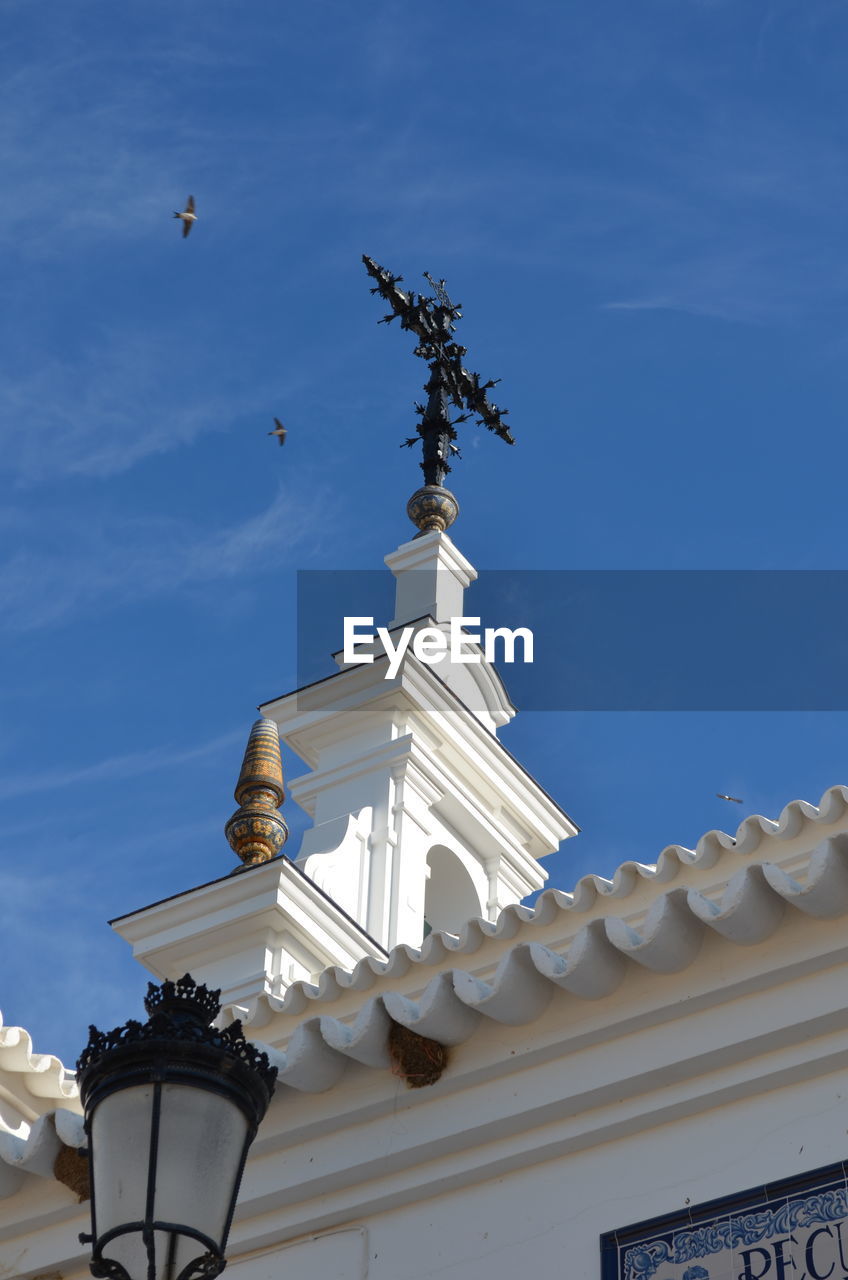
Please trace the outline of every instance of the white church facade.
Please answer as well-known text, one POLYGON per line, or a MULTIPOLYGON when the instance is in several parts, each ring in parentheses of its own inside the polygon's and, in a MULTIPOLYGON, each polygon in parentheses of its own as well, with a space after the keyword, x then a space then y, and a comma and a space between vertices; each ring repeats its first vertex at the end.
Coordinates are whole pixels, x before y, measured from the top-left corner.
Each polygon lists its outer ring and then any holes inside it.
MULTIPOLYGON (((250 851, 236 873, 125 915, 113 925, 157 981, 185 974, 220 990, 225 1021, 237 1017, 279 1070, 276 1092, 248 1159, 228 1248, 228 1274, 238 1280, 500 1280, 528 1274, 572 1280, 845 1280, 848 1265, 848 787, 832 787, 816 805, 792 801, 776 819, 747 818, 733 837, 712 831, 692 850, 669 846, 653 864, 626 863, 610 881, 587 875, 570 893, 548 888, 529 909, 520 901, 544 886, 543 859, 578 831, 571 819, 502 746, 496 732, 515 713, 496 671, 485 661, 441 671, 409 655, 390 680, 385 655, 360 666, 342 661, 333 676, 262 706, 228 831, 234 848, 250 851), (277 731, 308 767, 288 788, 313 821, 294 863, 284 855, 272 758, 277 731)), ((74 1076, 15 1028, 0 1028, 0 1280, 79 1280, 87 1274, 84 1134, 74 1076)), ((447 628, 475 572, 445 532, 432 531, 386 557, 397 584, 394 626, 447 628)))

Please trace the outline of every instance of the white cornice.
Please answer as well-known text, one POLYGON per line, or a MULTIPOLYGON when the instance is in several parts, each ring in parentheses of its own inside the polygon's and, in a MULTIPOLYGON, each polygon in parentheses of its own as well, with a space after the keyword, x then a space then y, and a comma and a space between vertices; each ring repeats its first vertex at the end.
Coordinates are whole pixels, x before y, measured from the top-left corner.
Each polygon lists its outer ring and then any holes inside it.
MULTIPOLYGON (((425 665, 410 657, 394 680, 384 680, 385 656, 371 665, 341 671, 319 683, 294 692, 259 707, 262 714, 276 720, 287 743, 314 769, 318 763, 321 747, 344 739, 347 732, 361 734, 371 718, 396 711, 401 717, 422 717, 441 740, 439 756, 451 760, 455 776, 475 778, 491 788, 494 776, 503 806, 512 805, 531 827, 539 828, 548 847, 532 850, 536 858, 556 849, 561 841, 579 830, 566 813, 518 763, 506 749, 425 665)), ((291 786, 308 795, 310 774, 293 780, 291 786)), ((374 750, 391 750, 389 745, 374 750)))
POLYGON ((262 967, 266 949, 289 937, 293 951, 314 957, 313 971, 335 963, 351 967, 364 957, 383 958, 386 953, 369 936, 288 859, 281 857, 259 866, 249 868, 111 921, 117 932, 132 945, 135 957, 159 978, 175 978, 188 969, 196 978, 222 986, 222 1001, 231 1003, 242 998, 255 999, 270 981, 262 967))
POLYGON ((350 1065, 346 1088, 273 1106, 252 1156, 241 1198, 245 1236, 258 1246, 258 1233, 272 1225, 277 1240, 388 1210, 548 1160, 655 1130, 660 1125, 724 1108, 722 1116, 733 1117, 733 1104, 762 1106, 774 1126, 774 1090, 803 1082, 808 1112, 798 1118, 802 1132, 819 1110, 824 1125, 832 1124, 833 1093, 841 1091, 848 1043, 848 1021, 843 994, 847 948, 840 928, 823 928, 796 915, 783 938, 762 949, 735 951, 732 969, 720 957, 728 941, 715 937, 685 981, 658 984, 644 970, 634 971, 620 997, 603 1005, 580 1003, 569 1018, 570 1005, 560 994, 546 1011, 533 1017, 533 1032, 509 1035, 486 1019, 452 1055, 448 1071, 434 1087, 399 1098, 381 1075, 350 1065), (280 1187, 279 1163, 284 1151, 285 1182, 280 1187), (728 1022, 728 1006, 738 1011, 728 1022))
POLYGON ((351 974, 332 969, 322 974, 318 985, 295 983, 282 1001, 268 1000, 272 1021, 262 1035, 272 1043, 284 1043, 304 1015, 320 1015, 321 1035, 344 1057, 342 1026, 358 1045, 375 1025, 371 1002, 380 1001, 392 1019, 445 1044, 463 1043, 485 1019, 513 1026, 534 1020, 559 989, 592 1001, 612 995, 631 966, 662 975, 681 971, 693 962, 706 936, 745 946, 765 941, 795 915, 812 919, 838 918, 848 913, 848 790, 839 786, 825 793, 819 808, 797 801, 787 808, 776 823, 754 818, 742 824, 743 835, 758 831, 769 855, 757 862, 727 835, 718 843, 713 832, 684 858, 667 851, 656 869, 627 864, 612 882, 582 880, 575 895, 549 890, 541 896, 534 910, 509 906, 494 923, 471 920, 458 938, 434 933, 418 951, 408 946, 395 947, 386 962, 362 961, 351 974), (467 968, 454 967, 459 956, 475 958, 467 968), (666 891, 662 883, 674 879, 681 883, 666 891), (360 993, 372 992, 364 1006, 360 993))

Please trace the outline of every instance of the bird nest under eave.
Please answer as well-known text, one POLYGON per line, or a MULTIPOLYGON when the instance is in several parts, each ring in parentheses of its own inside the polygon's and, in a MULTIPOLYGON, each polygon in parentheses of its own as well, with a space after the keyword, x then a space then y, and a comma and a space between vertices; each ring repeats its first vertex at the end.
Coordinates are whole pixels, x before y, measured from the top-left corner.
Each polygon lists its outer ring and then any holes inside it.
POLYGON ((447 1048, 436 1041, 422 1036, 393 1021, 389 1033, 388 1047, 392 1065, 392 1073, 404 1080, 409 1088, 420 1088, 432 1085, 440 1078, 447 1065, 448 1053, 447 1048))
POLYGON ((71 1190, 78 1198, 80 1202, 90 1199, 90 1175, 88 1158, 82 1151, 68 1146, 63 1143, 55 1160, 53 1170, 55 1178, 71 1190))

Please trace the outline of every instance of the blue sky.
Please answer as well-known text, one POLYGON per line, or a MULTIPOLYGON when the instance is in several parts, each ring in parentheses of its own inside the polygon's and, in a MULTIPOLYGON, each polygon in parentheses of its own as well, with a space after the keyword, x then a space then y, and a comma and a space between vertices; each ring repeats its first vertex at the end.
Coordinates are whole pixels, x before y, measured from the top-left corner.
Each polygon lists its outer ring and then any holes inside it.
MULTIPOLYGON (((479 568, 844 568, 848 317, 848 7, 844 0, 599 0, 583 3, 448 0, 232 4, 210 0, 114 6, 97 0, 0 0, 0 164, 5 195, 0 210, 0 458, 6 499, 0 512, 0 783, 3 1018, 31 1029, 38 1049, 74 1061, 91 1020, 106 1028, 138 1013, 146 978, 105 920, 229 871, 234 861, 222 834, 245 739, 257 705, 293 685, 296 569, 372 569, 411 532, 403 507, 420 474, 400 441, 413 430, 423 368, 399 330, 383 327, 359 257, 366 251, 418 287, 422 270, 444 277, 463 308, 470 367, 497 378, 518 444, 514 450, 470 425, 451 482, 463 506, 454 540, 479 568), (170 216, 193 192, 200 220, 186 242, 170 216), (266 436, 275 414, 291 429, 284 451, 266 436)), ((520 716, 503 739, 584 829, 548 866, 558 887, 722 827, 847 780, 844 714, 530 713, 520 716), (745 797, 744 810, 713 798, 717 790, 745 797)), ((765 639, 794 608, 782 597, 761 621, 765 639)), ((669 618, 669 644, 682 645, 698 618, 669 618)), ((289 803, 293 852, 301 824, 289 803)))

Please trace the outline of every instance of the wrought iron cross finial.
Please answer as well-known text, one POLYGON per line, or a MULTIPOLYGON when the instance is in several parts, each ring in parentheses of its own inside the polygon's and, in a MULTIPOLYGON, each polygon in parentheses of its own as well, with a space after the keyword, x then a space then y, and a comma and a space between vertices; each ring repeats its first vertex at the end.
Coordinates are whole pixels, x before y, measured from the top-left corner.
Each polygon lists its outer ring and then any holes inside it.
MULTIPOLYGON (((472 417, 509 444, 516 443, 503 420, 508 413, 489 400, 487 393, 497 381, 482 382, 479 374, 467 370, 462 363, 467 349, 452 340, 457 322, 462 316, 461 307, 450 299, 443 280, 436 281, 427 273, 423 273, 436 297, 429 297, 400 289, 403 277, 393 275, 366 255, 362 255, 366 269, 376 283, 371 292, 379 295, 389 303, 392 311, 380 321, 388 323, 398 317, 402 328, 413 332, 419 341, 414 353, 428 363, 430 375, 425 387, 428 396, 426 404, 415 406, 420 418, 417 431, 423 446, 422 468, 426 486, 442 486, 450 468, 449 458, 458 455, 455 425, 472 417), (452 406, 462 411, 458 417, 451 419, 452 406)), ((415 436, 403 442, 410 447, 418 442, 415 436)))
POLYGON ((424 272, 423 276, 432 287, 437 300, 440 305, 455 312, 459 319, 461 316, 461 309, 453 304, 445 288, 446 283, 443 278, 437 282, 433 278, 428 272, 424 272))

